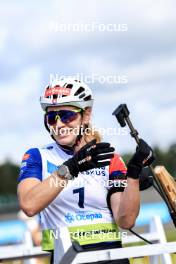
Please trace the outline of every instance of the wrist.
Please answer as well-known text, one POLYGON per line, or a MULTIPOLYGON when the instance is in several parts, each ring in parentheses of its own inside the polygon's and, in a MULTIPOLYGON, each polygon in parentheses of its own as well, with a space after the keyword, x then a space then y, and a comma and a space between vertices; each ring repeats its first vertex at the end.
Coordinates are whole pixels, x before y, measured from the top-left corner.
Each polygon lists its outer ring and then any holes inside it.
POLYGON ((63 164, 58 168, 57 172, 57 176, 60 178, 67 180, 72 180, 74 178, 70 173, 68 166, 64 164, 63 164))
POLYGON ((78 176, 79 171, 78 170, 75 163, 71 157, 70 159, 69 159, 62 164, 66 166, 67 166, 68 170, 70 174, 73 178, 78 176))
POLYGON ((140 171, 141 173, 142 168, 141 166, 133 165, 134 164, 130 164, 128 165, 127 166, 127 172, 126 176, 129 178, 135 179, 139 179, 140 171))

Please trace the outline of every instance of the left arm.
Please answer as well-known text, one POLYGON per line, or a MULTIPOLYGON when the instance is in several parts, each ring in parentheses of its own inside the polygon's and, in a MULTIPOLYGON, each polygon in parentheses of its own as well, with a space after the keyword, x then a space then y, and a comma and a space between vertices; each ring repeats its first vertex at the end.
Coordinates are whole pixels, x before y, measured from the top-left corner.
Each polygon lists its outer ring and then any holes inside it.
MULTIPOLYGON (((140 198, 139 177, 140 173, 143 167, 148 166, 153 162, 154 158, 153 151, 149 145, 144 141, 140 138, 139 144, 134 155, 132 157, 127 166, 127 185, 124 190, 116 188, 115 192, 111 194, 110 199, 110 206, 113 213, 114 218, 116 222, 121 228, 128 229, 132 228, 135 224, 136 219, 139 213, 140 205, 140 198)), ((118 164, 116 159, 116 166, 120 168, 123 172, 124 168, 122 162, 118 164)), ((110 164, 112 168, 114 164, 110 164)))
POLYGON ((135 224, 136 219, 139 213, 140 205, 139 179, 135 180, 130 178, 128 178, 127 182, 128 184, 124 191, 125 192, 117 192, 112 194, 110 198, 110 201, 111 207, 115 221, 118 225, 120 227, 124 229, 128 229, 132 228, 135 224))

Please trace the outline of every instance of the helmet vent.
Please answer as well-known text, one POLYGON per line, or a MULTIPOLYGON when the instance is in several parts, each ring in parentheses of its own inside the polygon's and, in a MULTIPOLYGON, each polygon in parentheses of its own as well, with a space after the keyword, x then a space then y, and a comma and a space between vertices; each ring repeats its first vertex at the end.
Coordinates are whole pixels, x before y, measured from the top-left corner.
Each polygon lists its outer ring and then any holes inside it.
POLYGON ((68 88, 72 89, 73 85, 74 84, 67 84, 66 88, 68 88))
POLYGON ((58 98, 58 94, 53 94, 53 99, 57 99, 58 98))
POLYGON ((75 93, 74 95, 76 96, 80 94, 85 91, 85 88, 81 87, 79 87, 79 88, 75 93))
POLYGON ((85 96, 84 101, 88 101, 92 99, 91 96, 92 95, 90 95, 86 97, 85 96))
POLYGON ((84 96, 87 94, 83 93, 79 96, 80 99, 84 97, 84 96))
MULTIPOLYGON (((47 86, 46 90, 49 90, 50 88, 51 87, 47 86)), ((50 97, 51 96, 47 96, 45 97, 49 99, 50 97)))

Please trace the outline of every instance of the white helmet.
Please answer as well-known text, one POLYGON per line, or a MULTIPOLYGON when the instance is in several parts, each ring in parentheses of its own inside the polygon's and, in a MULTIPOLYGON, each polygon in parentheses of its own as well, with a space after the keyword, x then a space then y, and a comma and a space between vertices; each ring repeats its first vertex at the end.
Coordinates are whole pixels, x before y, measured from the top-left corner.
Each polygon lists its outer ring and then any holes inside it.
POLYGON ((68 105, 75 106, 79 108, 84 109, 87 107, 92 107, 93 103, 92 92, 88 85, 87 85, 83 82, 80 81, 73 78, 61 78, 63 79, 55 80, 46 87, 44 93, 40 98, 41 107, 45 112, 48 106, 53 106, 68 105))

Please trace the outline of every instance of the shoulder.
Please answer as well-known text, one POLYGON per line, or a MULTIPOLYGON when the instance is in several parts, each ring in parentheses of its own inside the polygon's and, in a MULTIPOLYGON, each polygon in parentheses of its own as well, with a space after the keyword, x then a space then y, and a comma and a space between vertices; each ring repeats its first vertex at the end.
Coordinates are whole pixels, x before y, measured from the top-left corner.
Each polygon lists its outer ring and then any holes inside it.
POLYGON ((31 148, 29 149, 25 152, 25 153, 22 158, 22 162, 26 162, 31 160, 32 158, 36 158, 37 160, 41 157, 40 153, 39 148, 31 148))
POLYGON ((23 158, 27 158, 28 156, 29 155, 34 156, 38 156, 42 150, 51 150, 55 148, 56 148, 56 143, 52 142, 54 143, 51 143, 35 147, 28 149, 25 153, 23 157, 23 158))
POLYGON ((122 158, 119 154, 115 153, 114 157, 111 159, 109 167, 109 174, 111 175, 115 173, 116 174, 126 174, 127 169, 125 164, 122 158))
POLYGON ((28 149, 24 154, 22 158, 22 162, 21 167, 26 167, 26 165, 30 165, 35 164, 42 165, 42 153, 56 148, 55 143, 51 143, 46 145, 41 146, 28 149))
POLYGON ((19 179, 18 180, 19 182, 27 178, 36 178, 40 180, 42 180, 42 151, 46 151, 49 149, 55 148, 54 147, 54 143, 52 143, 39 147, 31 148, 26 151, 22 158, 22 163, 21 163, 19 179))
POLYGON ((40 152, 38 148, 32 148, 28 150, 27 150, 24 155, 23 155, 21 164, 20 169, 20 174, 18 180, 18 182, 20 182, 25 179, 28 178, 37 178, 40 180, 42 180, 42 161, 40 152))

